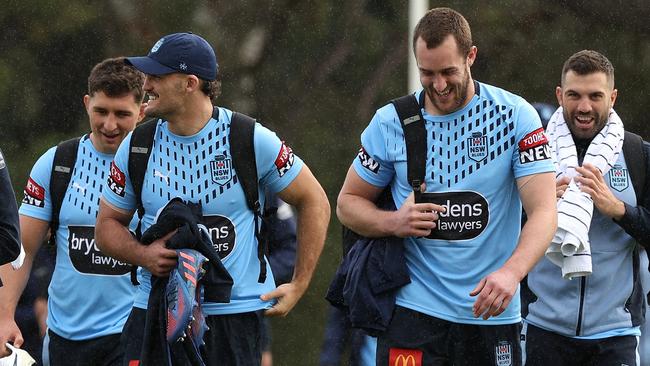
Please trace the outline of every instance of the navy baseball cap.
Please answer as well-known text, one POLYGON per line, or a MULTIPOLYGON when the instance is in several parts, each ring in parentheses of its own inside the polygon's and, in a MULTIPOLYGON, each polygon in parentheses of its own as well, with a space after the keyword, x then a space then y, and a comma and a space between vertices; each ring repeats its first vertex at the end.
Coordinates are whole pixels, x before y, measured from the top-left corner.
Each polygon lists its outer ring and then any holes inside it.
POLYGON ((147 56, 139 57, 127 57, 126 61, 145 74, 156 75, 163 75, 177 72, 187 74, 191 74, 205 80, 211 81, 216 79, 218 68, 218 64, 214 50, 206 40, 199 36, 190 32, 185 33, 176 33, 167 35, 158 40, 151 49, 147 56))

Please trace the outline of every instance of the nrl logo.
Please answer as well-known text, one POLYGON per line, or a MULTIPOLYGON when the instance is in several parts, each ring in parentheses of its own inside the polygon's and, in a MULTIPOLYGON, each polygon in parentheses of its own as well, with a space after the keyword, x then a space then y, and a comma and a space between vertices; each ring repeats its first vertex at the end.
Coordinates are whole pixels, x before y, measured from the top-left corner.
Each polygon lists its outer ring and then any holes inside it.
POLYGON ((211 174, 212 178, 212 182, 220 185, 224 185, 228 183, 232 178, 231 159, 223 155, 217 155, 214 160, 210 162, 211 174))
POLYGON ((627 169, 623 169, 621 166, 615 165, 609 172, 609 183, 611 188, 619 192, 624 190, 629 187, 629 174, 627 169))
POLYGON ((488 156, 488 151, 487 136, 482 135, 482 133, 478 132, 474 132, 471 137, 467 140, 468 147, 467 148, 469 158, 477 162, 484 160, 488 156))

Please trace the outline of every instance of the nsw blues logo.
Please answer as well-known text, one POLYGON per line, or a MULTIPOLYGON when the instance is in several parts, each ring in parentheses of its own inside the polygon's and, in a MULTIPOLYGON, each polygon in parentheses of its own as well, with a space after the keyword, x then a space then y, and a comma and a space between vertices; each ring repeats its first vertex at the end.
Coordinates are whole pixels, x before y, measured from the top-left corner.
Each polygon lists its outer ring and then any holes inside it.
POLYGON ((629 187, 629 174, 627 169, 623 169, 620 165, 615 165, 609 172, 609 183, 611 188, 619 192, 624 190, 629 187))
POLYGON ((479 162, 485 159, 488 155, 488 151, 487 136, 482 135, 482 133, 478 132, 474 132, 471 137, 467 140, 467 147, 468 157, 474 161, 479 162))
POLYGON ((212 182, 220 185, 224 185, 228 183, 232 178, 232 166, 231 159, 223 155, 217 155, 214 160, 210 162, 211 174, 212 178, 212 182))
POLYGON ((513 364, 512 359, 513 358, 512 349, 510 342, 505 341, 501 341, 495 348, 495 352, 496 364, 498 366, 509 366, 513 364))

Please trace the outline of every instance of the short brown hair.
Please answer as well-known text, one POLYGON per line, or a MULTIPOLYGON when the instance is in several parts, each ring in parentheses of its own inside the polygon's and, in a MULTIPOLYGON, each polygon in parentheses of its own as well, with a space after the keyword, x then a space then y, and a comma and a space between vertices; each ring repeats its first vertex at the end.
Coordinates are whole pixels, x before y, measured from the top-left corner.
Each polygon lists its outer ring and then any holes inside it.
POLYGON ((614 68, 611 62, 602 54, 596 51, 590 50, 583 50, 574 54, 566 60, 563 66, 561 78, 562 86, 564 83, 566 74, 570 71, 572 71, 579 75, 587 75, 598 72, 604 72, 611 87, 614 85, 614 68))
POLYGON ((144 82, 144 74, 132 66, 126 63, 124 57, 108 58, 95 65, 91 71, 88 80, 88 95, 92 96, 95 93, 101 91, 109 97, 120 97, 130 93, 133 95, 136 103, 141 103, 144 96, 143 86, 144 82))
POLYGON ((214 102, 221 93, 221 82, 220 77, 221 76, 217 75, 217 79, 209 81, 208 80, 200 79, 200 90, 206 95, 214 102))
POLYGON ((461 14, 454 10, 446 7, 430 9, 420 20, 415 28, 413 36, 413 51, 415 51, 417 40, 420 36, 426 42, 426 46, 430 49, 438 46, 450 35, 454 36, 462 56, 467 56, 473 44, 472 41, 471 30, 468 22, 461 14))

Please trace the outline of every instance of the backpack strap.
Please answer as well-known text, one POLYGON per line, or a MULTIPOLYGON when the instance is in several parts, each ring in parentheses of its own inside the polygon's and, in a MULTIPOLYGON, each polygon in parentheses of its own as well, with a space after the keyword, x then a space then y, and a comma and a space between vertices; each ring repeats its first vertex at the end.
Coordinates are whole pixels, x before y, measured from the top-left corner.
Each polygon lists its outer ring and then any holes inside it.
POLYGON ((139 240, 142 234, 141 231, 141 221, 144 214, 144 210, 141 197, 142 188, 145 174, 147 169, 148 161, 150 156, 157 124, 157 119, 152 119, 141 124, 133 130, 130 142, 129 150, 128 171, 136 200, 137 210, 139 221, 136 230, 136 236, 139 240))
POLYGON ((239 181, 243 188, 246 199, 247 205, 254 214, 255 230, 255 235, 258 241, 258 257, 260 264, 260 274, 258 280, 259 283, 264 283, 266 279, 266 261, 264 256, 266 251, 267 243, 267 235, 263 235, 260 231, 263 217, 262 208, 259 201, 258 182, 258 177, 255 157, 254 138, 255 119, 241 113, 233 112, 231 121, 229 137, 230 147, 233 162, 239 181))
MULTIPOLYGON (((138 218, 138 222, 135 233, 138 240, 140 240, 142 235, 141 227, 142 219, 144 212, 141 195, 144 178, 147 169, 148 161, 150 156, 158 119, 152 119, 138 125, 132 132, 129 148, 128 169, 129 176, 134 192, 136 203, 138 218)), ((131 281, 133 285, 139 285, 137 278, 137 265, 132 265, 131 270, 131 281)))
POLYGON ((643 147, 643 139, 638 135, 631 132, 625 131, 624 141, 622 148, 627 166, 635 193, 638 205, 642 201, 647 173, 646 166, 647 156, 645 156, 645 150, 643 147))
POLYGON ((80 137, 76 137, 62 142, 58 144, 55 153, 52 166, 52 170, 49 183, 52 208, 52 215, 50 223, 50 236, 49 243, 55 246, 55 235, 59 225, 59 219, 62 203, 66 192, 69 185, 76 161, 78 148, 79 147, 80 137))
POLYGON ((426 172, 427 140, 427 135, 423 117, 421 112, 421 108, 414 94, 410 94, 394 99, 391 102, 395 107, 403 129, 407 152, 407 175, 409 183, 416 195, 415 202, 419 202, 419 196, 421 192, 420 187, 424 180, 426 172))

